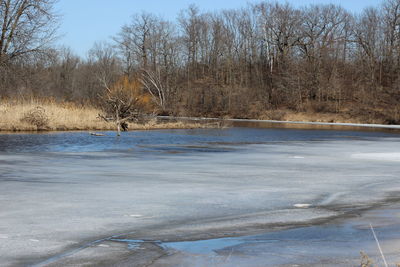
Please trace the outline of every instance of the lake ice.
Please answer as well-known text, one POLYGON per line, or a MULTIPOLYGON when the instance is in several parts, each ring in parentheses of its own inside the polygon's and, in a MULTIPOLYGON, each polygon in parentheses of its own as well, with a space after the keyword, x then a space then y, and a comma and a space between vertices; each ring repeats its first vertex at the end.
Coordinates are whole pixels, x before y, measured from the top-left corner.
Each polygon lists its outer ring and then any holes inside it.
POLYGON ((230 128, 211 130, 186 130, 139 132, 131 132, 117 139, 113 133, 106 133, 106 137, 92 137, 85 133, 71 133, 0 135, 0 262, 6 266, 34 264, 70 249, 76 248, 87 242, 118 234, 139 231, 147 227, 187 225, 187 231, 203 232, 223 230, 250 229, 255 226, 266 230, 274 226, 292 226, 298 224, 310 224, 338 217, 383 203, 397 200, 400 189, 400 135, 395 132, 384 133, 373 132, 272 129, 230 128))

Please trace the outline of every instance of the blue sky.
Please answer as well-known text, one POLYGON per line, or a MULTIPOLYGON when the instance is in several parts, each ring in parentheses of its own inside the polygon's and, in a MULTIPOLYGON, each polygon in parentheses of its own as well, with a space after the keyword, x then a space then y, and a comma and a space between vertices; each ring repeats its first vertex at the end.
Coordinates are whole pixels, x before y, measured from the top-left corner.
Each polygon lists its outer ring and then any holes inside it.
MULTIPOLYGON (((74 52, 81 56, 85 56, 87 52, 92 46, 95 41, 109 40, 111 36, 115 35, 123 25, 129 22, 132 14, 144 11, 150 12, 164 17, 173 20, 175 19, 180 10, 187 8, 192 3, 196 4, 201 10, 208 11, 218 10, 226 8, 235 8, 244 6, 248 3, 261 2, 258 0, 202 0, 198 1, 188 0, 59 0, 56 9, 62 16, 60 32, 62 35, 58 43, 72 48, 74 52)), ((326 4, 329 3, 339 4, 352 12, 358 12, 368 6, 378 6, 381 0, 287 0, 295 6, 299 6, 322 3, 326 4)))

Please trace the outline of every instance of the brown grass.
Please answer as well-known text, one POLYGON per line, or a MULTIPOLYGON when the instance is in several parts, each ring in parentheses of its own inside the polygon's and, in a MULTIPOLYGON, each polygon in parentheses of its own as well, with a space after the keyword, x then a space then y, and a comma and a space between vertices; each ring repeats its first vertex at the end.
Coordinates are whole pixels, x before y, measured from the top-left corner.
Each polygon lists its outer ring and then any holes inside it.
POLYGON ((259 118, 260 119, 272 120, 289 121, 315 122, 343 123, 355 123, 384 124, 388 124, 384 117, 374 114, 352 114, 349 110, 341 113, 320 112, 306 111, 302 112, 298 112, 291 110, 281 109, 276 110, 272 110, 264 112, 259 118))
POLYGON ((346 116, 345 114, 329 113, 323 113, 301 112, 288 112, 285 116, 285 120, 290 121, 297 121, 318 122, 343 123, 363 123, 366 122, 359 118, 355 117, 346 116))
MULTIPOLYGON (((51 100, 46 99, 38 100, 33 99, 29 101, 0 101, 0 131, 35 131, 39 130, 56 131, 87 130, 94 131, 111 130, 115 130, 115 124, 97 118, 98 114, 102 112, 98 109, 89 105, 79 106, 75 104, 66 102, 61 103, 51 100)), ((264 119, 288 121, 320 122, 371 123, 386 123, 373 115, 368 119, 364 116, 349 114, 349 112, 341 113, 320 113, 307 111, 303 112, 297 112, 285 109, 264 111, 257 119, 264 119)), ((209 127, 207 128, 220 127, 213 124, 195 123, 181 121, 160 123, 155 120, 152 120, 144 124, 129 123, 129 130, 173 129, 177 129, 200 128, 209 127)))
MULTIPOLYGON (((115 130, 115 124, 97 118, 100 110, 90 106, 80 106, 70 103, 59 103, 49 100, 32 100, 23 102, 19 101, 0 101, 0 131, 35 131, 39 130, 56 131, 83 130, 101 131, 102 130, 115 130), (40 109, 41 116, 46 118, 45 125, 38 126, 30 120, 26 118, 35 113, 40 109)), ((144 124, 129 123, 129 130, 169 129, 194 128, 204 127, 204 125, 199 124, 179 122, 157 123, 155 119, 144 124)))

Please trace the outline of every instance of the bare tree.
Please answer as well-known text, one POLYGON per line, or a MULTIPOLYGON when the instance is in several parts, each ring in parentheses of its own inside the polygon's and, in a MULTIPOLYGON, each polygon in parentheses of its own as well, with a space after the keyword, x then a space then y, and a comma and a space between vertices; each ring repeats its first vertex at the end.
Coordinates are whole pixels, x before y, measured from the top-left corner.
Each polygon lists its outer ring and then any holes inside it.
MULTIPOLYGON (((128 72, 131 72, 136 65, 137 67, 147 69, 149 62, 149 55, 150 43, 151 35, 154 34, 155 25, 159 18, 151 14, 143 12, 144 13, 133 15, 131 23, 123 26, 120 32, 114 40, 118 45, 118 47, 124 56, 124 60, 127 65, 128 72)), ((131 73, 127 73, 128 75, 131 73)))
POLYGON ((143 69, 142 71, 141 78, 139 79, 142 84, 147 91, 152 97, 152 99, 163 112, 166 108, 167 96, 168 93, 167 88, 164 87, 161 80, 161 75, 160 71, 156 72, 150 71, 143 69))
POLYGON ((157 112, 167 114, 249 117, 264 116, 271 109, 293 109, 297 111, 370 113, 382 117, 390 117, 389 122, 398 122, 398 115, 392 116, 386 111, 388 105, 398 114, 400 100, 399 96, 400 72, 400 0, 383 0, 378 8, 369 8, 357 15, 352 15, 343 8, 335 5, 312 5, 300 8, 276 2, 262 1, 237 9, 224 10, 220 12, 202 12, 195 4, 182 11, 174 22, 149 13, 140 13, 133 16, 131 22, 121 28, 120 32, 113 38, 115 44, 96 43, 86 59, 79 58, 67 49, 48 48, 46 40, 53 40, 56 20, 52 7, 56 0, 0 0, 0 89, 3 96, 47 96, 78 102, 110 107, 106 113, 122 126, 133 115, 122 110, 127 106, 129 111, 142 109, 136 99, 146 99, 153 104, 150 113, 157 105, 157 112), (115 88, 121 75, 138 84, 139 97, 115 88))
POLYGON ((128 122, 134 120, 140 120, 147 111, 148 113, 152 105, 149 105, 149 99, 147 95, 142 93, 139 82, 136 80, 131 80, 126 76, 121 78, 111 86, 105 85, 105 92, 101 95, 102 103, 102 108, 105 114, 99 114, 99 118, 116 123, 118 137, 122 131, 128 131, 128 122))
POLYGON ((13 59, 33 53, 40 53, 45 51, 49 46, 56 36, 56 31, 58 27, 57 19, 58 17, 55 13, 53 8, 56 0, 0 0, 0 28, 1 32, 0 39, 0 62, 6 62, 13 59))
POLYGON ((396 78, 396 72, 400 67, 400 0, 384 0, 382 11, 383 11, 383 20, 385 32, 385 43, 386 41, 385 50, 385 64, 387 67, 386 71, 388 76, 388 82, 392 84, 396 78))
POLYGON ((329 80, 334 71, 337 61, 342 58, 340 46, 347 42, 347 33, 346 28, 349 22, 350 15, 341 7, 333 5, 318 5, 304 9, 301 27, 301 35, 299 41, 299 47, 301 52, 306 60, 307 64, 305 69, 310 75, 305 75, 307 80, 306 84, 310 87, 310 97, 319 101, 323 100, 323 88, 327 81, 320 77, 324 76, 321 72, 325 71, 329 80))
POLYGON ((274 56, 279 60, 277 63, 279 65, 286 64, 288 59, 291 55, 293 49, 299 42, 299 32, 301 20, 301 16, 300 11, 287 4, 283 5, 277 3, 273 4, 263 3, 258 6, 260 14, 264 19, 265 32, 269 32, 266 36, 272 38, 266 40, 278 55, 274 56))
POLYGON ((365 9, 361 15, 357 17, 357 23, 354 32, 355 42, 357 43, 361 50, 359 54, 362 63, 366 65, 367 76, 371 85, 375 85, 378 81, 381 82, 381 70, 377 71, 377 69, 382 67, 380 60, 383 54, 383 46, 384 44, 382 38, 382 20, 378 10, 373 8, 365 9), (379 78, 377 81, 377 76, 379 78))
POLYGON ((96 78, 100 82, 103 87, 107 87, 110 84, 114 83, 120 74, 119 69, 119 64, 116 53, 111 44, 104 42, 96 42, 93 47, 89 50, 88 57, 88 63, 92 65, 94 74, 96 78))

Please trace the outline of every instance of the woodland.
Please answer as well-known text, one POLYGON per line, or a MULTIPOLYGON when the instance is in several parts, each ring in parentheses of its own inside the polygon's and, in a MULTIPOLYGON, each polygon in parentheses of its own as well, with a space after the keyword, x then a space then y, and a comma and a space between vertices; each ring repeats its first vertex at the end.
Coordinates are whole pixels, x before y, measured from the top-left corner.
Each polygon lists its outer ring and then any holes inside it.
POLYGON ((289 4, 267 1, 246 5, 239 9, 229 9, 212 12, 204 12, 194 4, 180 11, 174 22, 150 13, 140 12, 132 15, 129 23, 121 26, 119 33, 109 39, 96 42, 85 57, 79 56, 68 47, 56 45, 62 16, 55 11, 55 0, 0 0, 0 101, 27 101, 31 99, 45 99, 60 103, 72 103, 82 106, 98 107, 107 113, 112 113, 117 104, 119 110, 130 114, 147 113, 162 115, 242 118, 285 119, 287 114, 302 114, 306 120, 313 116, 317 118, 327 114, 326 121, 357 121, 371 123, 400 124, 400 0, 385 0, 376 8, 367 8, 354 14, 337 5, 313 5, 296 8, 289 4))

